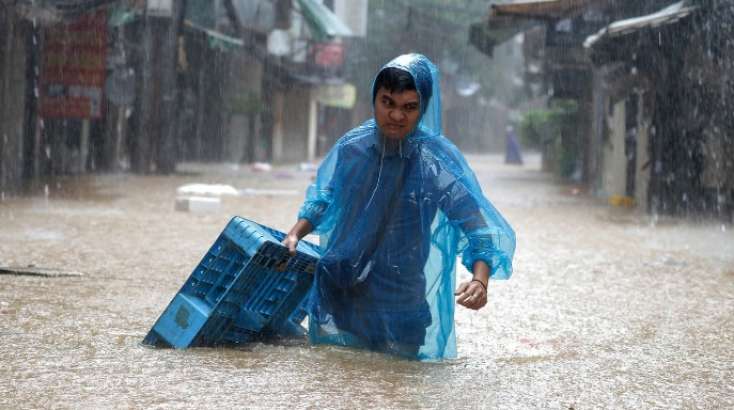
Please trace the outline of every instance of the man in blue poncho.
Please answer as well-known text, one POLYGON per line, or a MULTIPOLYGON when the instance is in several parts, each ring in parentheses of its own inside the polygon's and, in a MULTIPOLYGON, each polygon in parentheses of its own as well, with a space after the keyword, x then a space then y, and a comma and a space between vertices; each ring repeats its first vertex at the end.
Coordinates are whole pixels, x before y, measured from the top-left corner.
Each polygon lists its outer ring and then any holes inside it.
POLYGON ((323 254, 317 269, 309 317, 309 338, 314 343, 327 343, 365 348, 425 360, 456 357, 453 301, 476 311, 487 303, 488 278, 505 279, 511 275, 515 240, 514 231, 484 196, 473 173, 456 147, 441 134, 441 107, 437 68, 425 57, 416 53, 398 57, 382 67, 373 84, 374 117, 341 137, 320 165, 316 181, 309 188, 297 222, 283 241, 293 252, 298 241, 310 232, 320 234, 323 254), (458 254, 474 278, 455 287, 455 267, 458 254))

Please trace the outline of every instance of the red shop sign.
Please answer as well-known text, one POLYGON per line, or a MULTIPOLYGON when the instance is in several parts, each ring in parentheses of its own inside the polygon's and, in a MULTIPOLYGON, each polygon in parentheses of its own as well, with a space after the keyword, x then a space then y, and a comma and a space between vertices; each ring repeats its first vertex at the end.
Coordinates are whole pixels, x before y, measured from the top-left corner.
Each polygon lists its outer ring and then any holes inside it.
POLYGON ((42 55, 40 111, 42 117, 84 118, 101 118, 103 91, 106 69, 107 35, 106 11, 99 11, 82 16, 69 24, 60 23, 46 30, 42 55))

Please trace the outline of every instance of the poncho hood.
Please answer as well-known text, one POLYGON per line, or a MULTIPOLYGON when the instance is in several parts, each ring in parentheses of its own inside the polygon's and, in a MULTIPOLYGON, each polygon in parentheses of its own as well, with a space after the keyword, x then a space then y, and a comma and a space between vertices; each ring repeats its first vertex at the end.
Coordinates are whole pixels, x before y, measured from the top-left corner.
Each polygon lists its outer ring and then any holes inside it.
POLYGON ((440 74, 438 69, 428 58, 421 54, 415 53, 400 55, 384 65, 378 72, 372 84, 373 107, 374 105, 374 97, 378 91, 375 88, 375 80, 384 69, 391 68, 395 68, 403 70, 409 73, 413 79, 420 101, 421 117, 416 128, 408 137, 409 138, 414 135, 418 129, 430 136, 442 135, 440 85, 440 74))

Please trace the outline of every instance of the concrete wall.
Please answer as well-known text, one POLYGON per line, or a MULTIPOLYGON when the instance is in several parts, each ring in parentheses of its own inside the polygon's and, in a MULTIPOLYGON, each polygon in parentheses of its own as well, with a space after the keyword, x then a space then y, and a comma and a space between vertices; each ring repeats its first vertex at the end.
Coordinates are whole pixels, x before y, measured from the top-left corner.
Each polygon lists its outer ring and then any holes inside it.
POLYGON ((288 90, 283 94, 282 141, 280 152, 274 152, 273 158, 275 162, 297 162, 306 160, 308 152, 308 147, 310 92, 310 88, 306 87, 299 87, 288 90))
POLYGON ((652 168, 650 150, 650 139, 651 117, 653 109, 653 97, 645 79, 619 75, 624 66, 620 64, 609 64, 594 69, 593 91, 591 115, 592 129, 589 141, 589 164, 590 182, 595 194, 603 198, 608 198, 613 195, 627 196, 627 171, 628 161, 625 150, 625 138, 628 132, 634 132, 636 145, 634 171, 634 199, 637 206, 644 210, 647 206, 652 168), (628 109, 637 114, 634 123, 627 124, 628 109), (633 103, 638 105, 635 107, 627 107, 633 103))
POLYGON ((613 107, 611 115, 608 113, 606 119, 609 131, 608 136, 603 145, 602 170, 602 196, 625 195, 626 187, 626 170, 627 160, 625 154, 625 100, 620 100, 616 102, 609 102, 613 107))

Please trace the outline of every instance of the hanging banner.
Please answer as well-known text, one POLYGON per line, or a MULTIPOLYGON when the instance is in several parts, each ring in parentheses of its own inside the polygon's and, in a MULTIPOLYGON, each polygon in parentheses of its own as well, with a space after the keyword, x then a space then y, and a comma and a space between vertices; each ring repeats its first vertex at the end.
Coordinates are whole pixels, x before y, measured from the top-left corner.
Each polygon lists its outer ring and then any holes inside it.
POLYGON ((99 11, 79 17, 72 23, 55 25, 46 30, 42 52, 42 61, 40 77, 41 90, 40 101, 40 113, 43 118, 100 118, 102 113, 103 90, 105 82, 107 43, 106 11, 99 11))

